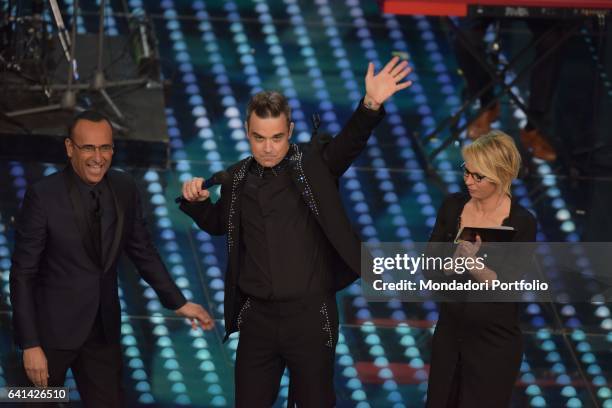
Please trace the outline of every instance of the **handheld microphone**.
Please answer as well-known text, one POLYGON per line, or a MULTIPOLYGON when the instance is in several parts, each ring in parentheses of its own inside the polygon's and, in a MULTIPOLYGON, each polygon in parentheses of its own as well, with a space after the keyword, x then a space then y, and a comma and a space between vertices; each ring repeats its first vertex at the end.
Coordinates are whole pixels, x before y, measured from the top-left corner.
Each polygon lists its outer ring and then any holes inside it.
MULTIPOLYGON (((214 174, 209 178, 202 182, 202 190, 208 189, 212 186, 222 184, 228 180, 229 180, 230 176, 226 171, 221 171, 214 174)), ((180 203, 184 199, 182 195, 175 198, 175 203, 180 203)))

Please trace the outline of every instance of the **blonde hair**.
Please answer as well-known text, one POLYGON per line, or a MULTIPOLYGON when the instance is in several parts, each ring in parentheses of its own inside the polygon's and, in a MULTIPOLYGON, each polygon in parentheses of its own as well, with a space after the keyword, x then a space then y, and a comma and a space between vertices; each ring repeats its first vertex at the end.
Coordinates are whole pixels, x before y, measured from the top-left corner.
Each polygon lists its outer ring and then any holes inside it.
POLYGON ((521 164, 521 157, 514 141, 510 136, 503 132, 498 130, 493 130, 488 133, 480 137, 469 145, 462 148, 462 155, 465 163, 469 165, 471 171, 480 173, 499 186, 501 190, 510 196, 511 194, 511 183, 518 175, 521 164))

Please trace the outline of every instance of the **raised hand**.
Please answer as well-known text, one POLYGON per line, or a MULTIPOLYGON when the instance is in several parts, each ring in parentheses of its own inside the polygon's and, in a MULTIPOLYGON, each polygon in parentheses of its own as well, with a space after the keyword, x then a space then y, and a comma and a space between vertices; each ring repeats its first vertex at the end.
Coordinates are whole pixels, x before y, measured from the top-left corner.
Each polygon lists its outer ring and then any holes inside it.
POLYGON ((389 61, 380 72, 374 75, 374 65, 371 61, 368 65, 368 69, 365 77, 366 91, 366 95, 363 102, 371 109, 376 110, 390 97, 398 91, 407 88, 413 84, 411 80, 400 82, 408 75, 412 72, 406 60, 400 62, 400 58, 396 56, 389 61))

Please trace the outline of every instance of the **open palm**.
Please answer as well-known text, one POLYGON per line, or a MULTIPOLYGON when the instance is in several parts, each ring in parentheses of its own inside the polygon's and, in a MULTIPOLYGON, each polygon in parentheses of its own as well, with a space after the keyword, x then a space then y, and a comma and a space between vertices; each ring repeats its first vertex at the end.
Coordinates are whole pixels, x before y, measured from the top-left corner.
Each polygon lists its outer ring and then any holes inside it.
POLYGON ((382 104, 390 97, 398 91, 406 88, 413 84, 411 80, 400 82, 413 71, 408 66, 408 62, 404 60, 400 62, 400 57, 393 57, 384 67, 384 68, 375 75, 374 72, 374 65, 371 61, 368 65, 368 69, 365 78, 366 90, 366 94, 378 104, 382 104))

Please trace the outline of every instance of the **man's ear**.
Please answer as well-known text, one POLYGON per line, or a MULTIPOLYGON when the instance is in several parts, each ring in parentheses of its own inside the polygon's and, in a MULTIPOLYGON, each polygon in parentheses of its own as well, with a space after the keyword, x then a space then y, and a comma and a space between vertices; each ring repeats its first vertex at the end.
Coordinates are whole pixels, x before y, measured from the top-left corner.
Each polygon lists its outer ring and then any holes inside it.
POLYGON ((245 133, 246 131, 246 133, 247 138, 249 133, 248 128, 248 123, 246 120, 244 123, 245 133))
POLYGON ((290 122, 289 129, 288 139, 290 139, 292 136, 294 128, 294 122, 290 122))
POLYGON ((64 140, 65 147, 67 156, 70 158, 72 157, 74 146, 73 147, 70 140, 67 136, 64 140))

